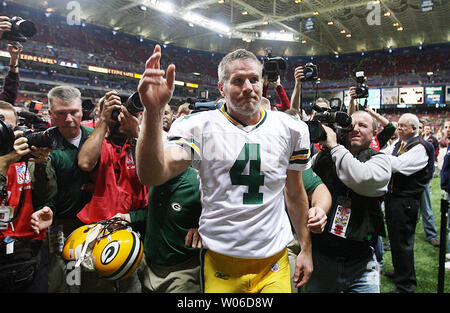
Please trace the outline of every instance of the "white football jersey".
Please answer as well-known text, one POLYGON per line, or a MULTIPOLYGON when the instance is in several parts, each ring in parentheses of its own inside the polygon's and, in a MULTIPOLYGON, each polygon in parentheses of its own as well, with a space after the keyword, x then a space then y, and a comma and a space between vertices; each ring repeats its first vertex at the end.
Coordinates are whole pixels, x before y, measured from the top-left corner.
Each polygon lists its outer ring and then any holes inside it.
POLYGON ((245 126, 227 113, 225 105, 220 109, 188 115, 176 120, 172 125, 168 135, 169 144, 179 144, 190 152, 193 160, 192 165, 198 171, 203 208, 199 223, 199 230, 204 246, 213 251, 226 255, 243 258, 265 258, 280 252, 293 239, 290 222, 285 209, 284 190, 288 169, 300 171, 310 168, 309 135, 307 125, 285 113, 261 110, 262 116, 257 125, 245 126))

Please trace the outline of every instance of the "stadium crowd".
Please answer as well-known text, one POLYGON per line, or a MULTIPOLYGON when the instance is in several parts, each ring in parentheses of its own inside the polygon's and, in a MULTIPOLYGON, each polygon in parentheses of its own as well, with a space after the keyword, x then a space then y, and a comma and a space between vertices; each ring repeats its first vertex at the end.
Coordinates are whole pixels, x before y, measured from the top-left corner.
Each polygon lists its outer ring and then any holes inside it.
MULTIPOLYGON (((378 79, 382 86, 393 86, 394 82, 383 77, 409 76, 416 84, 430 71, 448 72, 448 47, 435 51, 412 51, 400 54, 316 58, 325 88, 338 80, 348 89, 349 102, 337 111, 331 99, 314 98, 311 112, 303 110, 302 93, 308 92, 309 81, 305 69, 306 58, 288 58, 286 71, 271 78, 260 57, 244 49, 219 54, 141 43, 134 37, 90 25, 71 27, 61 22, 61 18, 30 9, 30 18, 41 32, 20 47, 4 40, 3 88, 0 97, 0 241, 0 292, 213 292, 327 293, 334 292, 380 293, 380 274, 392 279, 396 287, 393 293, 413 293, 417 286, 414 259, 414 237, 419 211, 423 220, 428 243, 438 248, 445 238, 438 238, 430 200, 430 183, 433 177, 441 176, 441 186, 448 198, 450 169, 450 118, 447 110, 398 111, 380 112, 358 103, 359 95, 352 77, 356 69, 364 68, 366 75, 378 79), (37 55, 79 64, 104 67, 142 74, 140 79, 52 66, 21 59, 20 54, 37 55), (186 100, 190 93, 175 87, 176 78, 219 89, 208 98, 215 103, 206 109, 200 102, 186 100), (394 272, 383 271, 383 238, 390 243, 394 272)), ((0 20, 0 34, 11 31, 10 8, 4 8, 0 20)), ((435 82, 446 82, 444 73, 435 82)))

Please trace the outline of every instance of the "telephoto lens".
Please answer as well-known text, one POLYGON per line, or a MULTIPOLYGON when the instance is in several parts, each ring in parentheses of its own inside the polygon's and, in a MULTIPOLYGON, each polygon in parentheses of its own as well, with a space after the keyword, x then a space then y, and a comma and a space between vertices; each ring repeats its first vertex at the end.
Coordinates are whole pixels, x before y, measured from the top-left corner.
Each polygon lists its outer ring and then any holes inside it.
POLYGON ((15 139, 14 133, 12 128, 6 123, 2 120, 0 118, 0 155, 4 155, 7 154, 13 150, 13 147, 15 139))

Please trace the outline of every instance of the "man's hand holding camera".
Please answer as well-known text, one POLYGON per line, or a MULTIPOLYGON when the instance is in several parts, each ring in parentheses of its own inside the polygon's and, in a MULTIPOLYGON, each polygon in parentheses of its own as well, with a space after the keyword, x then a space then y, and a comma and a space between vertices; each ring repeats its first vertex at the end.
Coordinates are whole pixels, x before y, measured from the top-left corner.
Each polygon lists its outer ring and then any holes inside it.
POLYGON ((298 66, 297 68, 296 66, 294 73, 295 83, 297 84, 301 84, 305 77, 303 68, 302 66, 298 66))
POLYGON ((30 158, 29 161, 34 162, 38 164, 42 164, 46 162, 48 159, 51 152, 53 152, 53 149, 45 147, 39 147, 31 146, 31 152, 30 152, 33 157, 30 158))
POLYGON ((14 163, 19 162, 21 158, 29 154, 33 156, 28 160, 36 163, 44 163, 48 159, 49 155, 53 150, 49 148, 40 148, 33 146, 30 147, 28 144, 28 139, 22 136, 23 132, 19 130, 14 131, 15 139, 13 147, 13 151, 7 154, 0 157, 1 171, 5 175, 10 165, 14 163))
POLYGON ((11 29, 12 25, 9 20, 10 20, 10 18, 6 16, 0 16, 0 38, 2 37, 4 32, 12 30, 11 29))
POLYGON ((101 113, 100 119, 107 123, 108 124, 112 118, 112 114, 114 110, 118 110, 121 111, 122 109, 121 104, 121 100, 116 91, 110 91, 105 94, 105 99, 101 113))
POLYGON ((331 150, 338 145, 337 136, 335 132, 329 127, 325 125, 322 124, 322 126, 326 133, 326 139, 327 140, 320 142, 331 150))
POLYGON ((349 93, 350 101, 354 101, 357 98, 356 87, 352 86, 354 87, 350 87, 349 89, 349 93))
POLYGON ((12 160, 15 160, 11 164, 19 161, 23 157, 31 153, 32 157, 27 160, 34 162, 40 164, 44 163, 49 157, 50 153, 53 151, 51 148, 43 147, 38 147, 32 146, 30 147, 28 143, 28 138, 22 137, 23 131, 15 131, 14 133, 16 137, 14 144, 14 151, 11 153, 16 155, 12 160))
POLYGON ((117 120, 120 124, 119 129, 120 132, 125 135, 129 138, 137 138, 139 134, 139 120, 128 111, 126 107, 122 105, 121 100, 116 91, 111 91, 106 93, 102 111, 101 118, 108 124, 112 119, 116 119, 112 116, 114 112, 121 112, 116 116, 117 120))
POLYGON ((128 111, 126 107, 122 107, 122 112, 118 115, 118 120, 120 124, 119 131, 125 135, 129 138, 137 138, 139 134, 139 120, 128 111))

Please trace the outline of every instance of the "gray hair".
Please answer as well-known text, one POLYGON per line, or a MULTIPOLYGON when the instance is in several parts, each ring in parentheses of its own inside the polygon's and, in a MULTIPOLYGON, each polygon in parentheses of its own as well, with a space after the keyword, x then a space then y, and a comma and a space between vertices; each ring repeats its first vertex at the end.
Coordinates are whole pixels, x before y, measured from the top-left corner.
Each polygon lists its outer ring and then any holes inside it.
POLYGON ((420 123, 418 118, 415 114, 409 113, 403 113, 400 118, 404 117, 405 118, 407 119, 410 125, 411 126, 415 128, 415 134, 417 135, 419 132, 419 123, 420 123))
POLYGON ((231 62, 237 60, 243 59, 252 60, 259 64, 261 69, 261 78, 262 76, 262 65, 258 58, 255 55, 255 54, 247 50, 243 49, 239 49, 229 53, 223 58, 219 64, 218 69, 218 78, 219 82, 223 83, 224 81, 228 79, 228 74, 226 71, 226 66, 231 62))
POLYGON ((53 88, 47 93, 49 107, 50 111, 52 108, 52 104, 53 98, 57 98, 63 100, 61 101, 65 102, 69 101, 75 98, 77 98, 81 100, 81 92, 77 88, 70 86, 58 86, 53 88))

